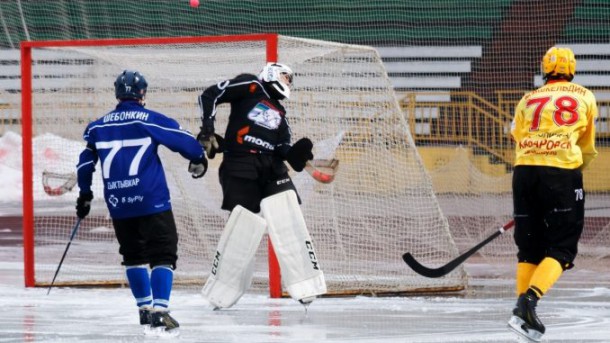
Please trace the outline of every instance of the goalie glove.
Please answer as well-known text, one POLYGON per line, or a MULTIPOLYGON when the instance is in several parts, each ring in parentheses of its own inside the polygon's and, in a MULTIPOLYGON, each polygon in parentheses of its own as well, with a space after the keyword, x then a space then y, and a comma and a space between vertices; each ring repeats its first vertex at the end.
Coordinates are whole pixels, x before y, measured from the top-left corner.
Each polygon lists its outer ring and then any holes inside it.
POLYGON ((195 179, 203 177, 207 171, 208 167, 208 162, 207 160, 204 156, 201 161, 192 161, 189 163, 188 170, 191 174, 192 178, 196 178, 195 179))
POLYGON ((219 135, 215 134, 214 119, 204 119, 200 128, 200 132, 197 136, 197 139, 204 148, 209 159, 214 159, 216 152, 222 152, 223 148, 224 139, 219 135))
POLYGON ((94 193, 91 192, 87 193, 80 193, 79 197, 77 199, 76 210, 78 218, 83 219, 89 214, 91 206, 91 202, 93 198, 93 194, 94 193))
POLYGON ((312 160, 314 156, 312 152, 313 144, 309 138, 302 138, 295 143, 288 151, 286 156, 286 160, 295 171, 300 172, 304 169, 307 161, 312 160))
POLYGON ((222 153, 224 149, 224 138, 221 136, 215 133, 208 137, 206 137, 200 133, 197 138, 200 143, 204 148, 205 151, 208 158, 213 159, 217 153, 222 153))

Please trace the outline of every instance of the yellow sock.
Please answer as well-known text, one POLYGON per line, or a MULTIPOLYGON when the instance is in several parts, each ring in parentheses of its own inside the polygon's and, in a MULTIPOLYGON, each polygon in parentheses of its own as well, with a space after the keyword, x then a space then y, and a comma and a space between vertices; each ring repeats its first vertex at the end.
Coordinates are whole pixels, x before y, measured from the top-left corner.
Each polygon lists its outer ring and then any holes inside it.
POLYGON ((525 262, 517 263, 516 280, 516 292, 517 296, 518 296, 526 292, 529 287, 531 278, 533 274, 536 269, 537 265, 530 263, 525 262))
POLYGON ((560 263, 556 260, 554 258, 546 257, 537 267, 530 280, 530 287, 535 290, 538 296, 541 297, 551 288, 563 273, 563 269, 560 263))

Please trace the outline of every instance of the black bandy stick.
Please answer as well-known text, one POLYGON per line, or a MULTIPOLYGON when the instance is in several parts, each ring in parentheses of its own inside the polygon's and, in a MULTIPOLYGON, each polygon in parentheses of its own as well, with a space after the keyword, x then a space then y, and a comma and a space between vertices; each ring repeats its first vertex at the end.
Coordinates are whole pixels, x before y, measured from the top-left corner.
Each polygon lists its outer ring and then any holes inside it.
POLYGON ((422 265, 409 253, 402 254, 403 259, 407 265, 417 273, 423 276, 431 278, 436 278, 441 277, 449 273, 484 246, 514 226, 514 220, 511 220, 491 235, 481 242, 469 250, 465 252, 446 264, 438 268, 429 268, 422 265))
POLYGON ((67 253, 69 248, 78 229, 80 225, 82 219, 78 218, 72 230, 70 237, 60 261, 56 270, 54 276, 48 290, 47 294, 48 296, 54 284, 56 278, 59 272, 67 253))

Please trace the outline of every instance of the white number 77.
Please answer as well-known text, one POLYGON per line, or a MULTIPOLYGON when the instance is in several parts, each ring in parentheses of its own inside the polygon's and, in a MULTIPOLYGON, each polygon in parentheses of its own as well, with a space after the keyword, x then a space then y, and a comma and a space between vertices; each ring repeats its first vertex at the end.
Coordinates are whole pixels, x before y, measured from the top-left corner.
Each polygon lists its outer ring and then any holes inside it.
POLYGON ((139 165, 146 150, 152 141, 150 137, 146 137, 148 138, 109 141, 103 142, 96 142, 96 147, 98 150, 105 149, 111 149, 106 158, 106 159, 102 161, 102 173, 104 179, 108 179, 113 159, 122 147, 140 147, 133 159, 130 165, 129 172, 129 176, 133 176, 138 175, 139 165))

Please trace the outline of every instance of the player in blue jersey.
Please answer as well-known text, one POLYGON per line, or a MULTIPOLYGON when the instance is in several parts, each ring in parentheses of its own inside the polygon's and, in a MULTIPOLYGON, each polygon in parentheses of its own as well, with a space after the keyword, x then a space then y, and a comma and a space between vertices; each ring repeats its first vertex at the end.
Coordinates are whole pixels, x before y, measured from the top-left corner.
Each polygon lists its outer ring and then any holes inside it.
POLYGON ((88 215, 93 197, 91 186, 96 164, 99 158, 104 186, 104 197, 110 213, 126 271, 126 276, 139 310, 141 324, 156 331, 177 334, 179 323, 169 315, 169 302, 173 281, 173 271, 176 267, 178 237, 170 200, 170 195, 163 167, 158 154, 158 146, 162 145, 190 160, 188 170, 194 178, 204 177, 208 163, 202 147, 190 132, 184 130, 174 119, 143 107, 148 84, 143 75, 136 71, 125 70, 117 78, 114 84, 116 97, 119 102, 115 109, 89 124, 85 130, 83 137, 87 144, 80 155, 77 167, 78 183, 80 191, 76 207, 78 217, 82 219, 88 215))

